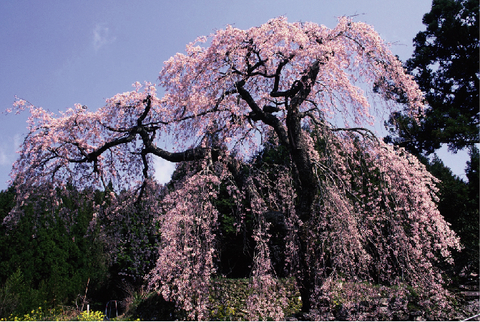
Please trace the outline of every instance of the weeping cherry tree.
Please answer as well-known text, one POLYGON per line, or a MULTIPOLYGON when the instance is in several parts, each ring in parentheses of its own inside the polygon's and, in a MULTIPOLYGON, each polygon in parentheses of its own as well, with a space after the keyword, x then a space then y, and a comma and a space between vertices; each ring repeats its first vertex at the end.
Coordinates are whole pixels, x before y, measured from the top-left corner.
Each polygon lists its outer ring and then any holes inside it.
MULTIPOLYGON (((80 104, 58 115, 19 99, 13 104, 16 110, 29 109, 28 132, 12 171, 12 182, 17 192, 17 206, 6 220, 13 221, 21 215, 21 205, 33 194, 55 197, 55 193, 70 184, 80 189, 103 189, 109 184, 115 191, 126 190, 135 191, 130 207, 153 194, 144 193, 153 183, 153 158, 158 157, 171 162, 196 162, 202 168, 184 179, 155 206, 150 206, 150 211, 157 212, 161 239, 156 267, 147 275, 148 285, 183 308, 191 319, 208 319, 208 289, 216 273, 215 260, 217 252, 215 241, 219 215, 215 205, 221 182, 225 183, 240 221, 249 213, 255 218, 255 256, 252 268, 252 287, 259 290, 246 301, 252 318, 283 318, 281 294, 272 297, 272 290, 278 290, 268 245, 270 223, 264 217, 272 209, 284 216, 287 230, 285 237, 285 261, 300 290, 304 313, 315 308, 328 291, 329 282, 337 276, 387 285, 407 284, 425 290, 440 299, 446 296, 439 264, 451 261, 450 248, 460 248, 458 239, 435 207, 436 181, 411 154, 381 142, 366 128, 396 108, 394 94, 401 92, 412 118, 423 113, 423 94, 379 35, 367 24, 341 17, 334 29, 308 22, 290 23, 282 16, 260 26, 244 30, 230 26, 187 44, 185 53, 178 53, 164 63, 157 85, 135 83, 133 91, 115 95, 95 112, 80 104), (270 174, 252 170, 249 176, 239 177, 239 164, 255 155, 268 139, 284 148, 289 157, 270 174), (171 142, 170 150, 158 144, 162 138, 171 142), (163 88, 164 96, 157 97, 157 87, 163 88)), ((115 198, 112 193, 110 212, 115 213, 115 198)))

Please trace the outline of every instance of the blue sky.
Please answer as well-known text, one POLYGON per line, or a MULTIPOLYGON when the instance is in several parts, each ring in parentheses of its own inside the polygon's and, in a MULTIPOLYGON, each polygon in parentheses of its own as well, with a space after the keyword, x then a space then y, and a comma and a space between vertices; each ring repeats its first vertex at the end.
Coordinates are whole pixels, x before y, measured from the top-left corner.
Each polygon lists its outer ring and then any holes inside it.
MULTIPOLYGON (((418 31, 423 30, 422 16, 431 9, 431 0, 268 0, 223 1, 219 0, 198 1, 144 0, 134 1, 114 0, 70 1, 2 0, 0 4, 0 51, 1 65, 0 88, 0 112, 12 106, 16 95, 35 105, 56 112, 72 107, 76 103, 87 105, 91 110, 103 106, 104 100, 120 92, 132 90, 131 85, 135 82, 149 81, 155 83, 163 62, 176 53, 184 51, 185 45, 201 35, 207 35, 230 24, 243 29, 262 24, 272 18, 283 15, 291 21, 312 21, 333 28, 336 23, 336 17, 357 15, 354 19, 372 24, 383 38, 392 44, 392 51, 403 60, 409 59, 413 51, 412 40, 418 31)), ((0 190, 6 188, 11 166, 16 157, 15 153, 26 132, 26 115, 0 115, 0 190)), ((465 166, 466 155, 439 154, 457 174, 462 174, 465 166)), ((158 177, 162 180, 167 180, 172 167, 158 162, 158 177)))

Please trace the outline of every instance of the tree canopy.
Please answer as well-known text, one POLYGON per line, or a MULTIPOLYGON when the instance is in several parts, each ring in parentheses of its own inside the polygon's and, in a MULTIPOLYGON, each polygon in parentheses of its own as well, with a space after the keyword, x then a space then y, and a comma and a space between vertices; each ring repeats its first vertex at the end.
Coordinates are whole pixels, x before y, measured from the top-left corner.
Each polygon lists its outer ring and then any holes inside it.
POLYGON ((401 89, 410 117, 418 117, 423 111, 423 94, 372 26, 343 17, 333 29, 313 23, 291 23, 281 17, 245 31, 231 26, 188 44, 185 53, 178 53, 164 63, 158 81, 165 94, 158 98, 156 85, 136 83, 134 91, 118 94, 106 101, 106 105, 93 112, 80 104, 58 115, 20 99, 14 104, 17 109, 30 109, 29 132, 22 145, 19 158, 13 166, 12 177, 17 194, 17 206, 5 220, 13 220, 21 215, 21 203, 36 193, 55 199, 55 191, 65 189, 68 184, 83 190, 112 187, 109 210, 121 220, 126 208, 141 205, 157 216, 160 235, 159 259, 148 277, 148 284, 169 300, 174 300, 193 318, 208 318, 208 288, 216 270, 217 247, 215 243, 220 214, 217 200, 221 189, 226 190, 231 200, 231 211, 236 214, 236 225, 241 226, 247 213, 254 221, 253 237, 255 251, 251 286, 259 290, 247 300, 251 318, 283 318, 278 300, 271 295, 277 286, 269 246, 272 217, 282 217, 285 224, 285 262, 290 275, 295 276, 306 312, 317 307, 328 292, 333 278, 341 276, 350 280, 364 280, 387 285, 412 285, 444 305, 445 293, 439 263, 451 262, 450 248, 459 249, 459 242, 438 211, 435 204, 436 180, 413 155, 379 141, 364 125, 372 124, 377 116, 391 110, 396 105, 390 100, 392 88, 401 89), (195 164, 163 199, 158 208, 158 195, 152 192, 153 156, 170 161, 195 164), (286 162, 274 166, 275 171, 257 169, 243 170, 245 161, 254 158, 266 141, 285 150, 286 162), (113 192, 130 190, 134 199, 120 202, 113 192), (171 152, 158 144, 166 137, 174 147, 171 152))
POLYGON ((432 153, 443 144, 447 144, 452 151, 456 151, 480 142, 479 137, 479 30, 479 0, 434 0, 430 12, 424 15, 423 20, 426 30, 418 33, 414 40, 415 51, 412 57, 406 63, 407 68, 414 76, 421 89, 425 94, 428 105, 425 116, 421 119, 419 125, 407 115, 399 113, 393 115, 390 122, 397 127, 393 131, 394 141, 414 153, 432 153))

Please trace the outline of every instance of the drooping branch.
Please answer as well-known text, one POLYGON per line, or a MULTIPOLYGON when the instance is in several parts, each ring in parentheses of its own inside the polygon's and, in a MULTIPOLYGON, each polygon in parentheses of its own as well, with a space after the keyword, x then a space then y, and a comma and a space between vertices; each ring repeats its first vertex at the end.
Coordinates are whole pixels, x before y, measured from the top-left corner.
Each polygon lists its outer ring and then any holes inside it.
POLYGON ((351 128, 331 128, 330 130, 333 132, 343 131, 346 132, 354 132, 358 133, 364 137, 367 137, 372 139, 376 141, 378 141, 378 137, 370 130, 366 128, 358 127, 353 127, 351 128))
MULTIPOLYGON (((171 162, 193 161, 217 156, 218 152, 214 149, 201 146, 194 147, 178 152, 172 152, 162 149, 154 144, 154 140, 157 133, 157 128, 142 124, 147 117, 148 112, 151 112, 151 102, 149 96, 143 101, 146 106, 140 117, 135 121, 136 125, 130 128, 128 132, 120 131, 116 133, 123 133, 124 135, 104 142, 92 151, 87 148, 79 139, 71 138, 56 147, 46 147, 44 150, 48 152, 48 156, 44 156, 41 162, 31 164, 32 169, 41 167, 42 169, 48 167, 47 163, 55 163, 55 160, 64 160, 71 164, 91 164, 93 168, 93 173, 96 173, 105 187, 104 177, 106 175, 102 171, 100 157, 115 148, 121 148, 133 142, 138 142, 139 138, 143 146, 140 152, 130 152, 140 157, 143 165, 139 172, 145 179, 149 179, 149 167, 147 159, 148 154, 152 154, 171 162), (77 150, 77 157, 68 155, 72 148, 77 150)), ((52 174, 53 176, 66 165, 62 163, 56 167, 52 174)), ((114 158, 109 156, 108 159, 114 158)))

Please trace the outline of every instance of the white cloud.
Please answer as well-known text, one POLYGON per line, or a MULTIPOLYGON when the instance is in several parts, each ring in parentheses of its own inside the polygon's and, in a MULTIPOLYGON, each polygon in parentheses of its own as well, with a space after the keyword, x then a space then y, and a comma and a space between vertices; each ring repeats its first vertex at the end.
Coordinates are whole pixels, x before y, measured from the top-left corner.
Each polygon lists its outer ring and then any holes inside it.
POLYGON ((109 28, 103 24, 96 24, 96 25, 93 31, 93 46, 95 51, 97 51, 102 47, 108 44, 113 42, 116 38, 111 36, 109 28))
POLYGON ((13 140, 13 147, 15 152, 19 150, 23 141, 23 136, 20 134, 18 133, 14 135, 13 140))
POLYGON ((12 137, 14 138, 10 137, 4 142, 0 142, 0 166, 6 166, 10 167, 13 163, 15 160, 17 156, 15 152, 18 151, 21 145, 22 141, 22 137, 20 134, 16 134, 12 137), (11 142, 11 144, 6 144, 6 142, 11 142))
POLYGON ((1 145, 0 148, 0 166, 3 166, 10 165, 9 159, 5 150, 1 145))
POLYGON ((169 182, 173 173, 175 169, 175 164, 160 158, 154 157, 154 161, 155 179, 160 183, 164 184, 169 182))

